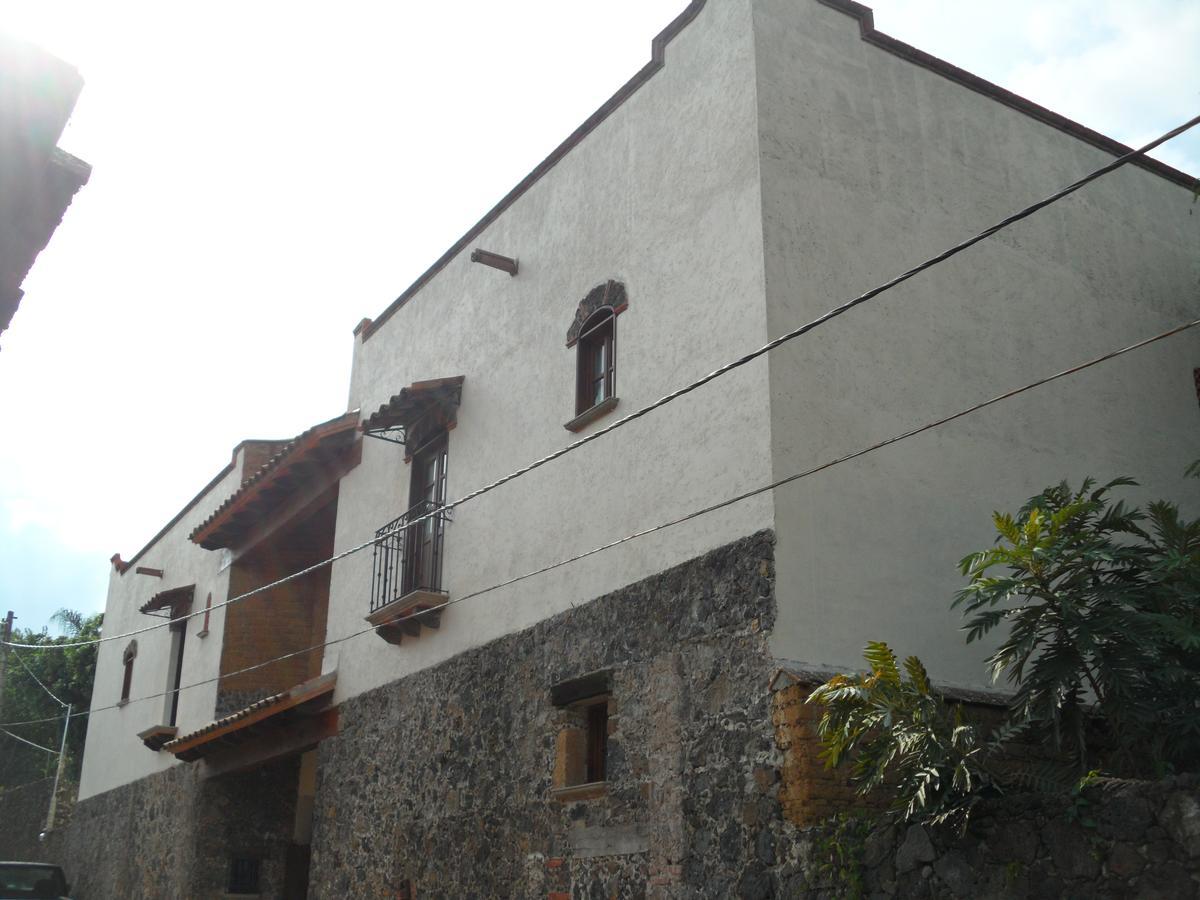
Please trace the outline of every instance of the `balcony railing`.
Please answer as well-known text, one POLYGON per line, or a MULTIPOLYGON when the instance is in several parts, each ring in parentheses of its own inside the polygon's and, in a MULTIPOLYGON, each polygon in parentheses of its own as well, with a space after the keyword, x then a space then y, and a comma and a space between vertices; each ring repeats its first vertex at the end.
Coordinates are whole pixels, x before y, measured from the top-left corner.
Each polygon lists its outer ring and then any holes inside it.
POLYGON ((371 607, 373 613, 415 591, 442 592, 442 552, 445 526, 449 513, 433 501, 423 501, 377 531, 374 550, 371 607), (429 512, 434 514, 423 519, 429 512))

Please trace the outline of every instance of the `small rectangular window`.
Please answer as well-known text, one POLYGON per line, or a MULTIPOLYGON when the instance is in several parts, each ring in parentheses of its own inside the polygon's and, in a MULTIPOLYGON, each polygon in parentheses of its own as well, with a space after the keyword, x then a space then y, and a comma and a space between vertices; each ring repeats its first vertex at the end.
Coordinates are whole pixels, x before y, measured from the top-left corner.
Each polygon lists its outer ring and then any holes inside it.
POLYGON ((230 864, 227 892, 231 894, 260 894, 260 878, 261 860, 256 858, 232 858, 230 864))
POLYGON ((609 776, 608 765, 609 733, 613 723, 612 676, 610 671, 599 671, 554 685, 551 689, 551 702, 560 709, 552 787, 555 798, 577 800, 602 796, 609 776))

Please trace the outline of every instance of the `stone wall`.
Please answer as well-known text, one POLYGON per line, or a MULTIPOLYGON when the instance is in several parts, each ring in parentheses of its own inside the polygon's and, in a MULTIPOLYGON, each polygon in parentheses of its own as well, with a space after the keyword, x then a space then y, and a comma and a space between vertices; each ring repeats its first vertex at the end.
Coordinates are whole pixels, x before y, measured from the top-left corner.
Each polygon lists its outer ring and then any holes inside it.
POLYGON ((773 537, 762 532, 341 705, 342 733, 320 744, 310 897, 548 897, 767 896, 783 824, 776 798, 779 755, 774 742, 767 689, 773 667, 764 640, 773 622, 773 537), (552 686, 601 669, 612 673, 606 784, 600 797, 562 801, 551 795, 562 711, 551 703, 552 686))
POLYGON ((44 842, 39 840, 39 834, 44 830, 54 779, 51 778, 0 791, 0 860, 17 860, 55 862, 44 842))
POLYGON ((204 780, 197 765, 178 766, 77 803, 70 824, 47 841, 47 860, 63 864, 77 900, 103 900, 107 898, 224 897, 231 855, 261 858, 263 896, 279 896, 282 889, 284 862, 293 824, 297 760, 245 773, 204 780))
MULTIPOLYGON (((1112 783, 1091 789, 1072 802, 1010 797, 979 808, 965 837, 917 828, 812 825, 825 814, 861 807, 841 775, 821 768, 813 728, 818 711, 802 703, 809 685, 770 690, 777 670, 766 643, 775 615, 773 536, 764 531, 340 705, 341 733, 318 746, 309 897, 467 898, 512 897, 568 900, 699 897, 780 898, 883 897, 1200 897, 1200 781, 1182 778, 1158 784, 1112 783), (609 684, 605 782, 565 794, 554 788, 563 775, 561 735, 579 723, 551 694, 583 679, 609 684)), ((79 898, 214 897, 222 895, 231 855, 263 858, 262 897, 279 897, 295 812, 297 759, 245 773, 204 780, 199 766, 180 766, 79 803, 70 827, 50 836, 41 858, 64 862, 79 898)))
POLYGON ((1103 781, 1070 799, 1029 796, 1004 798, 980 804, 965 835, 920 826, 876 828, 863 839, 845 833, 837 839, 829 829, 810 829, 797 835, 791 846, 786 896, 813 899, 856 894, 867 898, 932 898, 984 900, 1015 898, 1136 898, 1163 900, 1200 897, 1200 777, 1186 776, 1154 783, 1103 781), (850 856, 849 864, 831 864, 839 852, 850 856))

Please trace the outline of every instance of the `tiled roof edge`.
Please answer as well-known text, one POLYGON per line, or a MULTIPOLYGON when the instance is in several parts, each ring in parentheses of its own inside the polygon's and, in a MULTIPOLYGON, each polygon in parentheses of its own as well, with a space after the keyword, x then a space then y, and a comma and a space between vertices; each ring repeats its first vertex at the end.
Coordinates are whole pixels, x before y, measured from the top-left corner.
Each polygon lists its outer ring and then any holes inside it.
MULTIPOLYGON (((846 670, 829 667, 817 667, 781 662, 774 672, 769 682, 768 689, 773 692, 781 689, 780 681, 789 681, 793 683, 817 686, 840 674, 845 675, 855 674, 855 670, 846 670)), ((935 681, 932 685, 934 691, 948 700, 990 706, 1006 706, 1013 695, 1007 692, 974 688, 964 688, 935 681)))
POLYGON ((193 541, 236 502, 259 484, 304 442, 310 439, 319 439, 331 433, 356 428, 360 411, 356 409, 310 427, 289 441, 249 476, 244 476, 241 485, 228 497, 201 523, 192 530, 188 538, 193 541))

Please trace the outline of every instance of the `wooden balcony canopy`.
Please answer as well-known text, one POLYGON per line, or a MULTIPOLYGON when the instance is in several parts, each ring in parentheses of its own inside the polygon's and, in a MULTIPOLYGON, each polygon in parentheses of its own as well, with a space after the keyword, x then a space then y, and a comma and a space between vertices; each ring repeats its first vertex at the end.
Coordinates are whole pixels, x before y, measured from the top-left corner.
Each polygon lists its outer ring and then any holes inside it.
POLYGON ((176 618, 186 613, 193 602, 195 585, 192 584, 158 592, 146 603, 140 607, 140 612, 146 614, 157 614, 164 610, 169 611, 170 618, 176 618))
POLYGON ((449 430, 455 426, 465 376, 459 376, 422 381, 404 388, 362 423, 361 428, 364 433, 403 444, 407 442, 408 433, 419 423, 430 422, 438 427, 449 430))
POLYGON ((189 535, 192 541, 209 550, 239 547, 254 530, 293 505, 297 497, 328 488, 354 467, 360 459, 361 443, 356 431, 358 412, 354 411, 313 427, 294 438, 243 482, 242 486, 189 535))
POLYGON ((190 733, 166 742, 162 748, 185 762, 225 756, 226 768, 259 763, 307 749, 336 731, 336 708, 330 709, 337 673, 331 672, 259 701, 190 733))

